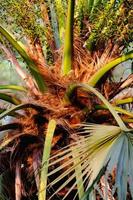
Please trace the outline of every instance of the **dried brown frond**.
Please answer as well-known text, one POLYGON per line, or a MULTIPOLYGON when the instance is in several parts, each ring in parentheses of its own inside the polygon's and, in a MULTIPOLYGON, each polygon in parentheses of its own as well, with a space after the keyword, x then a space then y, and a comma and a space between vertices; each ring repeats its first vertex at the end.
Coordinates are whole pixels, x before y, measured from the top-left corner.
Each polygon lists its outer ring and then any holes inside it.
POLYGON ((74 74, 77 80, 78 81, 83 82, 87 82, 92 74, 95 72, 94 61, 89 51, 86 50, 88 49, 85 49, 83 45, 84 45, 83 41, 75 34, 74 43, 74 49, 73 62, 73 66, 74 74))

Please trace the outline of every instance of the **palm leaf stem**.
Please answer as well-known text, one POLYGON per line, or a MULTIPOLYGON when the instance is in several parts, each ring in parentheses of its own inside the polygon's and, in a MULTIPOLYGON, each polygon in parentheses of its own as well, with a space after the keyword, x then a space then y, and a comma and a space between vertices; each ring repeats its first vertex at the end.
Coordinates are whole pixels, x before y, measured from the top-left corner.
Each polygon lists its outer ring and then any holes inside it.
POLYGON ((13 104, 16 105, 20 104, 21 102, 19 99, 14 96, 9 95, 4 93, 0 93, 0 99, 13 104))
POLYGON ((43 152, 42 162, 42 166, 40 178, 39 196, 38 200, 46 200, 46 192, 47 180, 48 168, 49 162, 48 162, 50 155, 52 145, 52 141, 54 133, 56 127, 56 123, 55 120, 50 120, 49 122, 47 131, 45 141, 43 152))
POLYGON ((8 124, 0 126, 0 132, 3 131, 11 129, 18 130, 16 129, 21 129, 22 128, 20 124, 18 123, 10 123, 12 124, 8 124))
MULTIPOLYGON (((22 114, 15 112, 14 113, 10 113, 9 116, 16 117, 24 116, 22 114)), ((8 109, 1 109, 0 107, 0 114, 6 111, 8 109)))
POLYGON ((133 58, 133 51, 132 51, 128 52, 129 53, 123 55, 116 59, 108 63, 102 67, 92 76, 88 82, 89 85, 94 86, 95 86, 100 79, 110 70, 117 65, 125 61, 133 58))
POLYGON ((22 57, 27 64, 30 71, 32 75, 35 79, 38 86, 41 92, 44 92, 46 89, 46 85, 45 85, 43 77, 41 75, 37 69, 36 65, 35 64, 32 60, 28 55, 25 50, 22 46, 5 28, 0 25, 0 32, 9 42, 18 52, 22 57))
POLYGON ((21 104, 13 107, 0 114, 0 119, 1 119, 6 116, 14 113, 15 111, 23 109, 31 108, 36 110, 41 113, 45 111, 45 109, 41 106, 34 104, 28 103, 26 104, 21 104))
POLYGON ((0 85, 0 90, 6 90, 4 89, 14 90, 26 92, 27 91, 23 86, 13 85, 0 85))
POLYGON ((107 107, 114 117, 117 123, 121 129, 121 130, 128 131, 129 131, 118 114, 116 112, 111 104, 107 101, 103 95, 94 88, 91 86, 87 84, 75 84, 74 86, 74 84, 70 86, 67 92, 67 96, 69 97, 69 100, 72 95, 75 89, 79 87, 80 89, 80 87, 84 89, 83 90, 85 89, 86 91, 94 93, 107 107))
MULTIPOLYGON (((114 110, 122 114, 124 114, 128 116, 133 117, 133 113, 119 107, 115 106, 114 107, 113 106, 114 110)), ((108 109, 106 105, 96 105, 95 108, 98 109, 108 109)))
POLYGON ((123 121, 127 123, 133 123, 133 118, 128 118, 122 117, 123 121))
POLYGON ((121 99, 117 99, 113 101, 114 106, 115 105, 119 105, 131 103, 133 102, 133 97, 128 97, 130 98, 121 99))
POLYGON ((68 5, 68 10, 66 26, 65 39, 64 52, 63 54, 62 67, 61 71, 62 75, 67 75, 70 71, 72 68, 72 61, 73 45, 73 28, 74 14, 75 0, 69 0, 68 5))

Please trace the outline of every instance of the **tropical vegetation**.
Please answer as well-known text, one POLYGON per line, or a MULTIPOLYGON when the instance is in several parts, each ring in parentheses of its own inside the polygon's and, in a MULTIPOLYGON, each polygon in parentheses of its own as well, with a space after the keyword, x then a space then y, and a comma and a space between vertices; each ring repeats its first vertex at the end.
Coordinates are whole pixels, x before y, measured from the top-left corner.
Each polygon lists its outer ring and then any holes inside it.
POLYGON ((0 79, 0 185, 0 200, 48 200, 53 199, 92 200, 96 199, 117 200, 133 199, 133 103, 133 73, 129 74, 126 78, 121 77, 120 81, 114 81, 113 76, 113 68, 124 62, 124 68, 128 60, 133 59, 133 52, 130 47, 132 40, 132 19, 131 0, 30 0, 1 0, 0 11, 2 14, 0 20, 0 57, 1 61, 5 60, 11 63, 11 67, 16 70, 18 77, 22 80, 21 84, 3 84, 0 79))

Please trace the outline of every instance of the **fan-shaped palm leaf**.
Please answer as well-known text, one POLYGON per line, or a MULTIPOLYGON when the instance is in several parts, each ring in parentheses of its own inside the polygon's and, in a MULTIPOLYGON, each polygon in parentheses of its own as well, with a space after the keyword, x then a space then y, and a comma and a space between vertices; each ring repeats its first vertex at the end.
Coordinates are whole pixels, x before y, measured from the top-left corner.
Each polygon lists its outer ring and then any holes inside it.
MULTIPOLYGON (((116 177, 116 185, 113 187, 117 187, 119 199, 126 199, 125 197, 127 194, 127 182, 129 182, 131 188, 131 182, 128 177, 129 173, 132 168, 132 160, 128 166, 127 163, 128 157, 132 156, 133 150, 133 138, 132 133, 124 133, 119 127, 115 126, 111 126, 92 124, 84 124, 79 127, 83 129, 79 133, 81 139, 73 143, 72 147, 67 146, 66 150, 63 150, 64 155, 61 155, 60 152, 55 156, 51 157, 50 162, 51 160, 50 166, 55 163, 55 158, 57 163, 64 159, 69 158, 65 163, 48 174, 50 176, 55 173, 59 172, 61 170, 63 171, 61 175, 54 180, 54 181, 50 183, 49 187, 54 185, 61 181, 64 177, 70 176, 64 183, 52 196, 56 194, 60 190, 64 187, 69 184, 71 180, 74 180, 75 176, 74 170, 80 165, 82 169, 82 173, 74 183, 71 188, 74 188, 82 179, 85 186, 87 181, 87 185, 85 188, 86 192, 82 199, 89 199, 90 192, 94 189, 94 185, 98 182, 103 174, 108 173, 108 177, 112 173, 113 169, 117 166, 118 171, 116 177), (73 150, 80 153, 75 157, 73 157, 72 148, 73 150), (74 162, 77 158, 81 160, 77 163, 74 162)), ((65 199, 71 190, 70 189, 63 199, 65 199)), ((131 179, 132 181, 132 176, 131 179)), ((132 193, 132 189, 131 190, 132 193)))

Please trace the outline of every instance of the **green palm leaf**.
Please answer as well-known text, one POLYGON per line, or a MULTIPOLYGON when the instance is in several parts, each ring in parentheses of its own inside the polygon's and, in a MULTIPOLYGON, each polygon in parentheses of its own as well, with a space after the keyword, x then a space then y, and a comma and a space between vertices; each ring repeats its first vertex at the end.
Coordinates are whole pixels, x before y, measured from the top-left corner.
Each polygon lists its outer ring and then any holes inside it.
POLYGON ((26 88, 22 87, 24 86, 12 85, 0 85, 0 90, 10 89, 13 90, 21 91, 26 92, 27 91, 26 88))
POLYGON ((23 109, 31 108, 36 110, 40 112, 43 112, 45 110, 40 106, 35 104, 29 103, 25 104, 27 103, 23 104, 21 104, 13 107, 5 111, 0 114, 0 119, 4 118, 5 116, 13 114, 15 111, 23 109))
POLYGON ((72 68, 72 57, 73 41, 73 26, 74 14, 75 0, 69 0, 68 6, 68 10, 67 19, 66 26, 65 39, 64 52, 62 64, 62 75, 67 75, 70 71, 72 68))
POLYGON ((133 59, 133 51, 132 51, 128 52, 129 53, 123 55, 116 59, 108 63, 104 66, 99 69, 90 79, 88 83, 89 85, 94 86, 97 84, 97 83, 105 74, 106 73, 114 67, 123 62, 130 59, 133 59))
POLYGON ((82 178, 79 182, 79 177, 82 177, 82 167, 79 163, 78 165, 76 164, 80 162, 80 159, 78 151, 75 151, 75 149, 71 148, 72 153, 73 157, 74 158, 77 158, 75 159, 74 160, 74 163, 76 167, 75 168, 75 174, 77 187, 79 199, 84 195, 84 191, 83 180, 82 178))
MULTIPOLYGON (((60 181, 68 176, 69 177, 53 194, 50 199, 61 190, 69 184, 77 175, 75 175, 74 170, 80 169, 80 173, 78 179, 76 178, 76 182, 74 182, 71 188, 63 198, 63 200, 68 196, 68 194, 77 186, 79 192, 79 183, 84 186, 88 180, 88 184, 86 188, 87 194, 86 192, 84 196, 82 192, 84 200, 88 199, 88 195, 90 196, 91 191, 93 190, 95 185, 100 179, 109 163, 112 156, 112 151, 115 149, 114 146, 116 143, 118 141, 120 148, 120 153, 123 143, 123 137, 127 136, 129 129, 127 129, 121 119, 107 100, 94 88, 86 84, 78 84, 72 87, 68 94, 69 97, 74 88, 79 87, 83 88, 87 91, 91 91, 103 101, 103 102, 108 108, 116 120, 120 127, 114 126, 109 126, 92 124, 88 124, 82 125, 82 132, 80 132, 81 138, 76 142, 64 149, 55 156, 53 156, 53 162, 51 162, 50 166, 58 163, 63 162, 63 158, 69 160, 62 164, 54 170, 47 175, 50 176, 56 173, 59 173, 59 171, 63 170, 63 173, 50 183, 48 187, 53 186, 61 182, 60 181), (78 155, 74 157, 72 152, 78 152, 78 155), (122 138, 122 142, 117 139, 122 138), (83 183, 82 182, 83 177, 85 177, 83 183)), ((119 191, 118 191, 120 197, 123 190, 125 195, 127 191, 126 185, 127 187, 127 181, 126 184, 122 186, 123 188, 119 191)), ((114 157, 113 161, 118 161, 114 157)), ((114 163, 110 166, 114 167, 114 163)), ((118 159, 119 158, 120 154, 118 154, 118 159)), ((127 169, 123 169, 127 172, 127 169)), ((114 156, 114 151, 113 154, 114 156)))
POLYGON ((46 188, 47 182, 48 166, 48 158, 49 160, 51 150, 52 142, 53 137, 56 126, 56 124, 55 120, 50 120, 49 122, 47 131, 45 141, 43 153, 42 164, 42 166, 40 178, 39 196, 39 200, 45 200, 46 198, 46 188))
MULTIPOLYGON (((50 166, 55 164, 55 159, 57 164, 63 158, 67 161, 61 165, 61 166, 50 172, 49 171, 48 177, 62 170, 64 171, 53 181, 52 181, 48 187, 53 186, 60 182, 63 179, 68 176, 69 177, 54 193, 50 198, 50 199, 62 189, 68 185, 75 177, 74 169, 80 166, 82 169, 82 175, 79 175, 78 180, 75 181, 63 199, 65 199, 75 186, 83 179, 83 183, 88 182, 86 189, 85 187, 86 192, 81 199, 85 200, 89 199, 90 193, 95 187, 97 183, 99 183, 100 178, 104 175, 106 170, 107 178, 114 169, 115 166, 117 166, 116 183, 117 184, 113 187, 117 187, 119 200, 124 200, 127 193, 127 184, 129 181, 128 177, 131 171, 133 163, 131 159, 129 165, 127 162, 133 153, 133 139, 132 130, 128 133, 123 132, 120 128, 116 126, 112 126, 92 124, 84 124, 80 126, 81 130, 78 134, 82 137, 76 142, 74 142, 72 147, 68 146, 67 148, 63 150, 64 155, 60 155, 60 151, 56 156, 51 157, 50 166), (77 156, 73 157, 73 152, 79 152, 77 156), (75 162, 78 158, 79 162, 75 162)), ((131 176, 130 186, 131 194, 132 192, 131 184, 133 180, 131 176)))
POLYGON ((67 92, 67 96, 70 98, 73 93, 74 90, 79 87, 88 92, 91 92, 97 96, 105 105, 109 110, 115 119, 117 123, 121 128, 122 130, 127 131, 128 131, 128 129, 125 125, 120 117, 116 112, 111 104, 107 101, 103 95, 94 88, 91 86, 87 84, 76 84, 74 85, 75 84, 71 85, 70 86, 67 92))
MULTIPOLYGON (((131 158, 133 154, 133 145, 132 141, 133 137, 132 132, 130 133, 123 133, 119 136, 109 152, 105 161, 104 165, 107 165, 106 172, 108 178, 110 174, 111 174, 115 167, 116 171, 116 180, 112 190, 113 196, 116 191, 117 191, 119 200, 126 200, 127 198, 127 186, 129 183, 130 187, 130 192, 133 198, 133 189, 131 186, 133 179, 133 173, 131 172, 133 165, 131 158), (130 163, 129 161, 130 159, 130 163), (129 176, 130 174, 130 178, 129 176)), ((82 199, 83 200, 84 200, 88 199, 90 192, 90 186, 82 199)), ((103 175, 102 173, 101 176, 103 175)))
POLYGON ((41 89, 39 90, 43 92, 47 89, 46 88, 43 78, 37 69, 37 68, 34 62, 33 61, 28 55, 25 50, 23 45, 14 38, 5 28, 0 25, 0 32, 9 42, 18 52, 22 57, 27 64, 30 71, 32 75, 35 79, 39 89, 41 89))
POLYGON ((3 93, 0 93, 0 99, 13 104, 17 105, 21 103, 21 101, 17 98, 15 96, 3 93))
MULTIPOLYGON (((90 180, 89 186, 90 185, 91 185, 99 172, 107 155, 107 154, 114 142, 121 132, 120 128, 116 126, 109 126, 95 125, 91 124, 93 125, 82 125, 83 131, 78 134, 82 135, 80 140, 74 143, 73 142, 73 147, 67 147, 69 148, 63 151, 65 155, 63 156, 62 154, 62 158, 66 159, 66 157, 68 161, 61 166, 52 171, 48 174, 50 176, 62 170, 64 171, 59 177, 50 183, 50 187, 56 184, 64 178, 69 175, 69 179, 62 185, 59 188, 54 194, 60 190, 67 185, 70 181, 74 179, 75 177, 74 169, 78 167, 79 165, 82 169, 82 175, 79 175, 79 177, 76 181, 71 188, 75 187, 77 185, 76 184, 80 183, 83 177, 86 177, 84 181, 85 183, 89 178, 90 180), (75 153, 76 152, 79 152, 77 156, 73 157, 73 149, 75 153), (84 138, 83 134, 87 134, 86 138, 85 136, 84 138), (68 153, 68 149, 72 151, 68 153), (75 162, 78 158, 79 162, 75 162), (100 157, 102 159, 99 159, 99 155, 100 157), (98 159, 98 164, 97 162, 98 159)), ((57 156, 50 159, 56 159, 57 163, 60 162, 60 157, 59 154, 55 155, 57 156)), ((53 163, 51 161, 50 167, 53 163)), ((62 199, 65 199, 66 195, 65 197, 62 199)))

